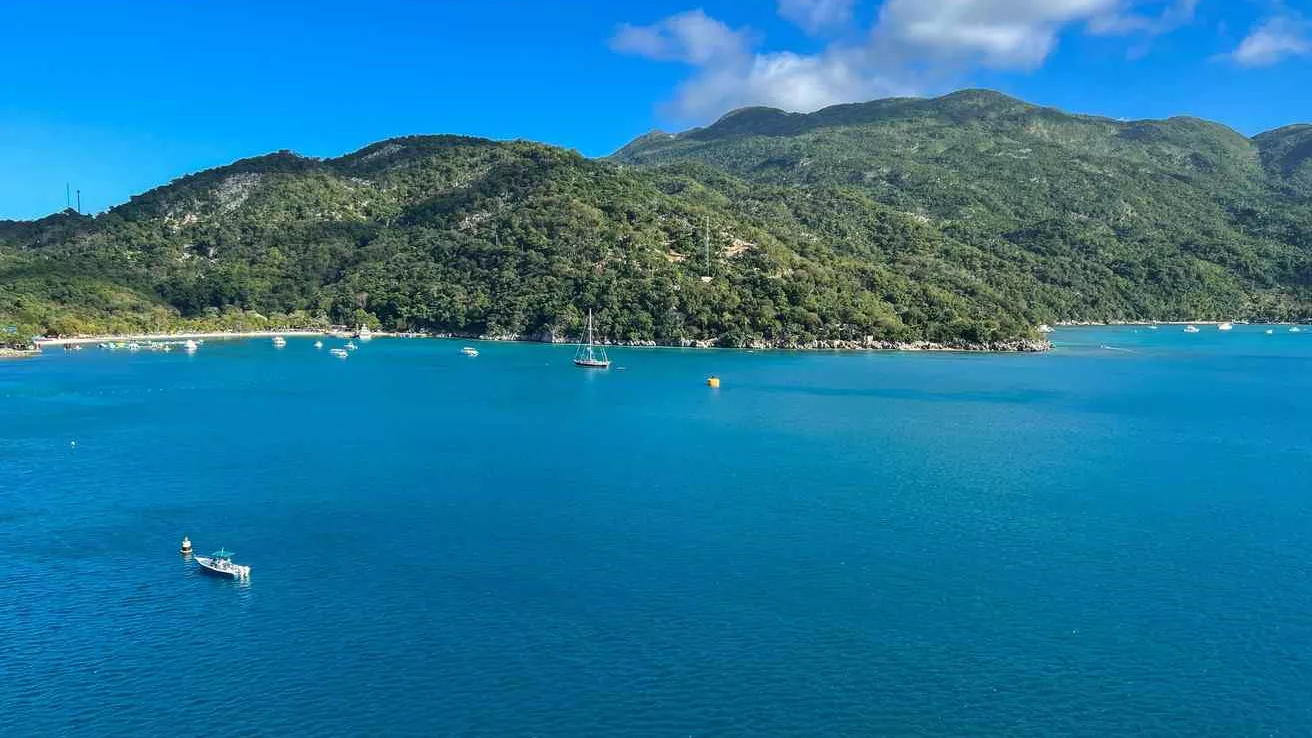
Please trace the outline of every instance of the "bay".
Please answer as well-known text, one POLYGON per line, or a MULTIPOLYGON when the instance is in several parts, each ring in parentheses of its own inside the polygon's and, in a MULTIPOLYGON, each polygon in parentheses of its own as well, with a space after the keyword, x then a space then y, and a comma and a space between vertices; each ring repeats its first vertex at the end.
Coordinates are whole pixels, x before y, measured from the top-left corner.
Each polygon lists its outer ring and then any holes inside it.
POLYGON ((297 337, 280 351, 264 340, 207 342, 195 356, 85 351, 0 363, 0 732, 7 736, 266 735, 639 736, 962 735, 1304 735, 1312 723, 1312 483, 1312 335, 1247 326, 1192 335, 1167 327, 1059 329, 1048 355, 872 354, 613 349, 614 369, 593 373, 570 366, 571 348, 483 342, 472 359, 454 341, 374 339, 342 362, 297 337), (254 571, 246 584, 205 577, 175 552, 184 534, 203 552, 226 546, 254 571))

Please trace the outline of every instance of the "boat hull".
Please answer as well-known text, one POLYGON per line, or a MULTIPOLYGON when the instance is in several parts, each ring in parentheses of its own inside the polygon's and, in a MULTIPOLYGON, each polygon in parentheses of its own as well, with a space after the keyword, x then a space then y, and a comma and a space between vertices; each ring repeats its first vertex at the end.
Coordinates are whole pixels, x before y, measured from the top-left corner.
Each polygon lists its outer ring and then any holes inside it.
POLYGON ((242 577, 245 567, 221 568, 217 566, 213 559, 206 557, 193 557, 201 568, 202 573, 214 576, 231 579, 237 579, 242 577))
POLYGON ((575 366, 583 368, 602 369, 606 369, 610 367, 610 361, 600 361, 578 360, 577 359, 573 362, 575 366))

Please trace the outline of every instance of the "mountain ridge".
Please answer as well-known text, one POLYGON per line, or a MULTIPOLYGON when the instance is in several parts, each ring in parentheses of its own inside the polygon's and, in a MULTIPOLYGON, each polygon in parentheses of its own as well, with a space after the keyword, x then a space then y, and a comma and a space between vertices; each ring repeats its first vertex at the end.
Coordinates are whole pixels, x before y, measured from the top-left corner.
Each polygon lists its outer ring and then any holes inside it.
POLYGON ((440 134, 393 137, 326 159, 279 151, 187 175, 138 195, 95 217, 64 213, 36 221, 0 221, 0 319, 43 333, 361 322, 401 330, 559 338, 578 335, 584 309, 595 309, 601 335, 617 341, 792 346, 933 342, 958 346, 995 346, 1032 338, 1034 325, 1063 321, 1312 318, 1312 177, 1308 170, 1312 126, 1292 125, 1249 139, 1229 128, 1191 117, 1126 122, 1064 113, 989 91, 965 90, 940 98, 890 98, 799 115, 760 107, 733 111, 710 126, 678 134, 648 133, 601 160, 545 144, 440 134))

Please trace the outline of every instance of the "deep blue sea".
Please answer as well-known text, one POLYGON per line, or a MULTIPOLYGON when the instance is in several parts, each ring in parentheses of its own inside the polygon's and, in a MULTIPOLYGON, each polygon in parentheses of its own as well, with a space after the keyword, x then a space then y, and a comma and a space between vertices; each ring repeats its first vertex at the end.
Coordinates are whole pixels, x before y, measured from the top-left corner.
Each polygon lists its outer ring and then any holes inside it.
POLYGON ((459 341, 376 339, 342 362, 296 337, 279 351, 266 340, 207 342, 196 355, 82 351, 0 363, 0 736, 33 736, 1097 736, 1309 736, 1312 725, 1312 334, 1245 326, 1187 336, 1176 327, 1059 330, 1049 355, 862 354, 615 349, 610 372, 574 369, 569 347, 480 342, 478 358, 462 356, 459 341), (184 534, 204 553, 225 546, 254 571, 246 584, 203 576, 176 552, 184 534))

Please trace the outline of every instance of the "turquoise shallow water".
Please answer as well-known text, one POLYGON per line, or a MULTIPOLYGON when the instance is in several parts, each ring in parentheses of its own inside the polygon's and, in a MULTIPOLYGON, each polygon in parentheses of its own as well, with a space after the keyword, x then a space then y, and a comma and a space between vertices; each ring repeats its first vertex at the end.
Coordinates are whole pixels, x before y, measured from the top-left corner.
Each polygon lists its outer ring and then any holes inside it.
POLYGON ((266 341, 207 343, 196 357, 84 351, 0 364, 0 734, 11 736, 221 735, 682 736, 916 735, 921 736, 1287 736, 1312 734, 1312 337, 1243 326, 1228 334, 1121 328, 1059 331, 1058 350, 1042 357, 616 350, 612 372, 574 370, 567 347, 480 343, 481 357, 466 359, 450 341, 375 340, 343 363, 297 338, 278 351, 266 341), (254 570, 246 585, 201 576, 175 553, 184 533, 204 552, 225 545, 254 570), (720 392, 703 386, 709 372, 725 378, 720 392))

